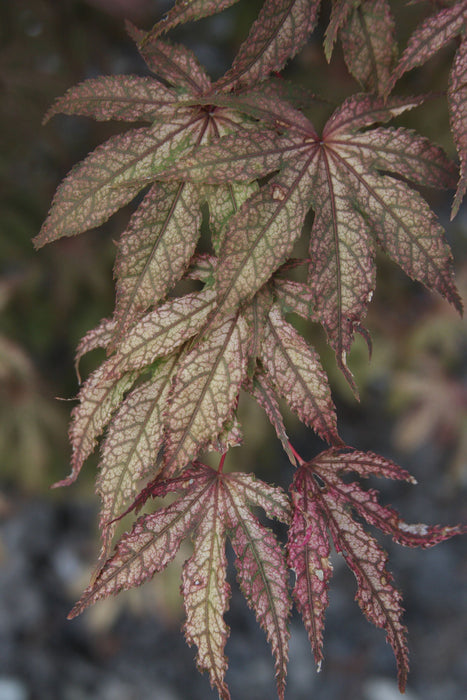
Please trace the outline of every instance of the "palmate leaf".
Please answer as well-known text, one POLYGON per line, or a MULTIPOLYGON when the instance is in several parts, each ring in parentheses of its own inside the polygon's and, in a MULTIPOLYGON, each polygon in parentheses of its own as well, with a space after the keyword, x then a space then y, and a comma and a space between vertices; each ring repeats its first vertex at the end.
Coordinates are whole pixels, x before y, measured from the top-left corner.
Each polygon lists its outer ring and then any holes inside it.
POLYGON ((329 535, 337 552, 342 554, 357 580, 356 599, 367 618, 377 626, 383 628, 394 651, 398 667, 400 691, 404 691, 408 669, 406 630, 401 621, 402 610, 400 593, 392 586, 392 575, 386 570, 387 556, 377 543, 352 516, 352 511, 369 523, 377 527, 403 545, 429 547, 464 531, 462 527, 444 527, 405 523, 392 508, 380 506, 375 490, 364 491, 356 482, 348 483, 341 480, 341 473, 355 472, 364 478, 373 475, 413 481, 409 474, 390 461, 372 453, 365 453, 347 448, 341 450, 332 449, 322 453, 312 461, 301 465, 296 473, 291 491, 295 510, 289 534, 289 564, 296 574, 294 598, 304 620, 317 661, 322 660, 322 634, 325 611, 328 605, 327 588, 332 572, 328 558, 330 550, 329 535))
POLYGON ((259 522, 250 510, 250 506, 258 506, 264 509, 269 517, 289 522, 290 508, 286 495, 280 490, 255 479, 250 475, 235 473, 224 475, 198 463, 180 477, 153 485, 153 495, 162 496, 171 491, 182 491, 173 503, 139 519, 131 531, 122 537, 113 555, 106 563, 70 613, 70 617, 77 615, 86 607, 121 590, 140 585, 166 566, 175 555, 183 538, 193 534, 194 553, 184 565, 182 589, 187 617, 184 628, 187 641, 198 648, 197 662, 200 669, 208 671, 212 685, 216 687, 222 699, 231 698, 224 679, 227 664, 224 649, 229 630, 223 618, 230 595, 230 588, 225 579, 226 564, 225 539, 228 534, 235 552, 239 583, 249 605, 253 609, 260 624, 265 630, 275 658, 279 697, 283 698, 287 659, 288 631, 287 626, 290 610, 285 561, 280 546, 271 531, 259 522))
MULTIPOLYGON (((309 123, 308 133, 302 123, 296 131, 291 123, 284 135, 257 140, 255 145, 247 134, 229 156, 235 178, 246 181, 280 168, 280 172, 248 200, 230 221, 217 272, 220 309, 226 312, 250 297, 284 260, 299 233, 308 208, 311 204, 316 214, 310 240, 310 266, 309 279, 314 305, 342 367, 350 379, 345 363, 355 330, 359 330, 374 288, 374 243, 378 244, 413 278, 438 291, 460 310, 462 305, 453 280, 451 256, 441 227, 420 195, 391 174, 422 185, 453 185, 454 168, 442 151, 410 130, 366 129, 377 122, 386 121, 421 102, 420 98, 398 99, 385 103, 378 98, 364 94, 351 96, 330 117, 320 138, 309 123), (276 238, 286 225, 287 237, 281 236, 281 245, 276 248, 276 238)), ((214 147, 211 160, 209 147, 191 152, 186 162, 180 161, 178 166, 189 180, 192 168, 196 179, 200 164, 205 161, 211 182, 225 179, 223 158, 216 172, 215 160, 223 144, 222 138, 214 147)))

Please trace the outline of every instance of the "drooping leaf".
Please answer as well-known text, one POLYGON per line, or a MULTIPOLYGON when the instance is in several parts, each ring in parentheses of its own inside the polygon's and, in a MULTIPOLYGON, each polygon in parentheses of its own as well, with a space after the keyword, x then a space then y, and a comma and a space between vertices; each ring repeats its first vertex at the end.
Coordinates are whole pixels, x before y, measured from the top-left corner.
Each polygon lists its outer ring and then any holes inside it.
POLYGON ((226 508, 219 488, 212 488, 212 500, 208 503, 198 523, 193 540, 194 549, 193 554, 183 567, 183 577, 182 590, 187 617, 184 627, 187 643, 197 647, 197 666, 200 671, 208 671, 212 687, 216 687, 221 698, 227 700, 231 697, 224 680, 227 664, 224 649, 229 631, 224 619, 224 614, 227 609, 230 596, 230 587, 225 579, 227 564, 225 549, 225 522, 221 512, 226 508))
POLYGON ((115 329, 115 321, 112 319, 102 319, 97 327, 87 332, 80 341, 77 347, 75 355, 75 369, 80 383, 81 381, 79 370, 79 364, 82 357, 93 350, 99 348, 106 348, 111 342, 115 329))
MULTIPOLYGON (((153 30, 147 34, 148 38, 167 32, 180 24, 196 20, 216 14, 236 3, 239 0, 176 0, 174 6, 160 22, 156 24, 153 30)), ((143 46, 145 42, 143 39, 143 46)))
POLYGON ((247 38, 240 48, 234 60, 231 69, 215 84, 218 90, 227 88, 232 89, 251 85, 266 78, 271 72, 281 70, 288 59, 292 58, 305 43, 316 24, 320 0, 288 0, 279 3, 275 0, 265 0, 262 8, 257 19, 253 25, 247 38))
POLYGON ((258 506, 264 509, 269 517, 288 522, 290 518, 290 505, 283 491, 241 473, 223 474, 197 463, 180 477, 153 484, 152 494, 162 496, 172 491, 182 492, 174 502, 140 518, 135 524, 132 531, 121 538, 112 557, 108 560, 70 613, 70 617, 76 616, 88 606, 119 591, 140 585, 166 566, 175 555, 183 538, 193 533, 194 553, 184 565, 182 589, 187 616, 184 628, 187 641, 198 648, 197 660, 199 669, 208 671, 212 685, 216 687, 221 697, 226 699, 230 697, 224 678, 227 664, 224 649, 229 630, 223 618, 230 595, 230 588, 225 578, 226 567, 225 538, 229 536, 237 556, 236 563, 240 585, 249 605, 267 634, 275 658, 279 696, 283 698, 289 633, 287 627, 290 610, 285 563, 281 548, 271 531, 259 522, 249 508, 258 506))
POLYGON ((167 432, 164 459, 164 475, 169 476, 180 470, 197 455, 201 448, 220 433, 224 423, 234 408, 238 393, 246 371, 248 331, 247 325, 242 317, 229 317, 206 337, 198 341, 182 360, 174 380, 173 389, 167 410, 166 425, 167 432))
POLYGON ((270 277, 291 252, 294 243, 300 235, 306 213, 309 207, 311 183, 304 175, 309 165, 308 160, 298 159, 295 163, 270 180, 268 184, 250 197, 231 220, 227 229, 217 271, 218 313, 226 314, 232 312, 239 304, 252 298, 256 292, 270 277))
MULTIPOLYGON (((237 573, 240 587, 249 605, 255 612, 257 620, 266 633, 275 658, 276 677, 279 699, 284 697, 288 658, 287 650, 289 637, 288 622, 290 606, 287 584, 287 571, 282 553, 272 532, 267 531, 239 498, 233 498, 232 489, 226 496, 226 507, 230 516, 230 539, 237 558, 236 563, 237 573)), ((239 492, 235 487, 235 496, 239 492)))
POLYGON ((452 207, 451 219, 456 215, 467 189, 467 76, 467 40, 464 39, 458 49, 451 73, 450 82, 448 92, 450 112, 451 129, 460 159, 460 176, 454 201, 452 207))
POLYGON ((282 416, 274 389, 267 375, 262 370, 257 370, 251 381, 247 386, 248 391, 258 403, 265 411, 269 420, 274 428, 283 448, 292 464, 296 464, 295 457, 291 451, 288 438, 282 416))
POLYGON ((278 308, 274 306, 270 312, 262 349, 261 359, 278 392, 304 423, 314 429, 323 439, 332 444, 340 444, 340 439, 337 432, 335 410, 331 397, 327 378, 322 368, 316 353, 289 323, 284 320, 278 308))
POLYGON ((170 354, 187 340, 194 336, 201 328, 214 307, 215 293, 211 288, 198 293, 194 292, 179 298, 172 299, 141 318, 124 338, 118 346, 114 358, 115 372, 122 373, 131 369, 140 369, 153 363, 156 359, 170 354))
POLYGON ((171 375, 177 358, 172 358, 158 367, 151 379, 136 387, 125 399, 110 423, 107 434, 102 446, 99 476, 97 482, 97 489, 102 501, 100 520, 103 544, 100 559, 105 560, 109 554, 109 549, 115 526, 114 521, 135 498, 139 492, 141 479, 150 476, 154 478, 157 472, 157 457, 162 445, 165 409, 171 384, 171 375))
POLYGON ((390 6, 387 0, 363 0, 358 3, 353 3, 353 9, 345 23, 341 28, 340 33, 345 59, 350 72, 365 89, 384 95, 397 53, 397 47, 394 34, 395 28, 390 6))
POLYGON ((63 97, 59 98, 47 112, 44 118, 44 123, 57 113, 72 115, 88 116, 100 121, 109 120, 142 121, 153 122, 158 113, 165 107, 173 108, 177 98, 176 93, 152 78, 135 76, 106 76, 95 79, 90 79, 68 90, 63 97))
POLYGON ((391 79, 386 88, 386 95, 390 92, 393 86, 402 75, 416 67, 422 65, 440 49, 462 31, 467 17, 467 0, 460 0, 424 20, 416 29, 412 35, 395 69, 391 79))
POLYGON ((84 462, 94 449, 98 438, 120 403, 125 392, 129 389, 136 379, 136 375, 133 371, 122 375, 113 373, 114 359, 110 358, 101 365, 93 372, 82 386, 78 395, 79 403, 72 411, 72 418, 69 431, 69 436, 72 448, 71 467, 71 473, 67 478, 54 485, 61 486, 69 485, 75 481, 84 462))
POLYGON ((289 563, 296 573, 294 596, 305 623, 318 662, 322 661, 322 632, 324 615, 328 602, 326 589, 332 572, 328 559, 330 549, 326 533, 331 537, 336 551, 342 554, 357 580, 356 599, 367 618, 377 626, 384 629, 394 652, 398 666, 400 691, 404 691, 408 669, 406 630, 401 621, 402 610, 400 593, 393 587, 391 574, 386 570, 387 556, 377 543, 352 516, 352 511, 370 524, 380 528, 400 543, 409 546, 430 547, 465 530, 460 527, 444 527, 406 524, 392 508, 382 506, 378 503, 376 490, 365 491, 355 482, 343 482, 341 472, 355 472, 364 477, 374 474, 380 476, 413 481, 409 474, 390 461, 372 453, 365 453, 346 448, 327 450, 310 462, 302 464, 297 471, 292 488, 292 498, 295 508, 293 523, 289 535, 289 563))
POLYGON ((135 129, 123 134, 112 137, 94 151, 83 161, 73 168, 57 190, 48 216, 38 236, 33 240, 38 247, 64 236, 72 236, 104 223, 114 212, 132 200, 145 184, 155 179, 158 172, 167 164, 175 159, 177 154, 185 148, 197 144, 192 129, 197 120, 194 116, 192 120, 174 117, 169 122, 158 126, 157 130, 146 127, 135 129))
POLYGON ((172 43, 167 40, 152 39, 142 45, 141 54, 150 70, 177 88, 185 87, 190 92, 194 94, 202 94, 208 91, 211 85, 210 78, 193 53, 187 48, 181 45, 172 43))
POLYGON ((184 538, 188 536, 206 505, 210 493, 206 494, 208 484, 197 479, 198 471, 192 469, 185 472, 183 480, 179 479, 164 483, 164 490, 160 495, 185 489, 185 493, 168 506, 161 508, 152 514, 143 516, 138 519, 129 533, 125 533, 119 541, 114 552, 88 587, 70 613, 69 618, 77 616, 87 607, 102 599, 140 585, 150 578, 157 572, 163 570, 175 556, 184 538), (187 484, 194 487, 187 489, 187 484))
POLYGON ((332 0, 331 13, 329 23, 326 29, 324 41, 324 49, 326 58, 328 62, 330 61, 335 43, 340 29, 344 26, 356 5, 355 0, 332 0))

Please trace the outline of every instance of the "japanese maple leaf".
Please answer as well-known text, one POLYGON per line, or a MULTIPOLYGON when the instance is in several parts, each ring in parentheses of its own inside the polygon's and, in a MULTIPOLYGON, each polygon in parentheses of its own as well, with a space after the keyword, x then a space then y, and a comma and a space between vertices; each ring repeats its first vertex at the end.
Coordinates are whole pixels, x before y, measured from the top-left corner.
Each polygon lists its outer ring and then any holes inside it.
POLYGON ((345 61, 350 72, 365 89, 381 94, 385 93, 389 82, 397 52, 394 21, 388 0, 333 0, 330 20, 326 32, 324 46, 326 57, 330 60, 337 34, 340 34, 345 61))
POLYGON ((310 207, 314 208, 315 216, 310 238, 309 283, 316 313, 324 326, 342 368, 351 380, 345 363, 355 330, 360 330, 375 284, 375 245, 379 245, 411 277, 438 291, 460 310, 462 306, 453 278, 451 255, 441 227, 425 201, 408 183, 427 186, 448 186, 453 184, 455 168, 439 147, 407 129, 373 127, 374 123, 386 121, 421 102, 420 98, 384 102, 370 95, 360 94, 350 97, 331 115, 320 137, 312 125, 301 113, 279 100, 253 92, 245 95, 219 98, 221 104, 237 104, 238 108, 252 114, 268 111, 270 121, 283 132, 275 134, 226 136, 212 145, 195 149, 161 176, 168 179, 183 177, 194 182, 222 183, 228 171, 230 180, 248 181, 276 170, 276 174, 244 203, 229 221, 216 272, 217 314, 231 313, 238 305, 250 299, 288 257, 302 230, 303 221, 310 207))
MULTIPOLYGON (((193 54, 186 48, 153 38, 131 28, 135 40, 145 40, 141 53, 151 71, 160 77, 116 76, 91 79, 69 90, 47 113, 46 119, 58 113, 89 116, 99 120, 119 120, 148 123, 113 137, 100 146, 72 170, 57 190, 48 216, 35 242, 37 247, 64 236, 72 236, 103 223, 117 210, 132 200, 146 185, 153 184, 133 215, 119 242, 115 267, 116 293, 113 334, 115 344, 148 308, 160 302, 182 277, 194 253, 200 235, 201 209, 205 196, 201 186, 183 182, 155 182, 161 172, 175 162, 181 153, 232 131, 241 132, 254 124, 232 109, 211 107, 200 99, 211 90, 211 81, 193 54)), ((255 130, 262 127, 255 123, 255 130)))
POLYGON ((184 563, 182 589, 187 617, 184 627, 187 642, 197 647, 198 669, 207 671, 212 685, 216 687, 221 698, 228 699, 230 695, 224 679, 227 663, 224 650, 229 631, 223 616, 228 607, 230 587, 226 580, 226 566, 225 540, 229 538, 236 556, 235 563, 240 588, 266 634, 274 656, 279 697, 283 699, 288 655, 288 621, 291 603, 288 592, 286 563, 281 547, 273 533, 251 512, 251 507, 261 507, 268 517, 287 523, 290 518, 290 504, 285 492, 242 473, 223 474, 197 462, 179 478, 155 482, 151 489, 151 495, 160 497, 175 491, 181 492, 176 500, 152 513, 139 518, 130 533, 123 535, 115 550, 71 612, 70 617, 77 615, 85 608, 101 599, 141 584, 166 567, 176 554, 183 539, 192 536, 194 554, 184 563))
POLYGON ((289 532, 289 564, 295 573, 294 599, 304 621, 317 662, 321 665, 324 617, 328 602, 328 589, 333 570, 329 560, 331 541, 337 552, 342 554, 357 580, 356 600, 367 618, 377 626, 384 629, 397 661, 400 691, 404 691, 408 669, 408 658, 405 627, 401 621, 402 610, 400 593, 392 586, 392 575, 386 570, 387 556, 374 539, 353 516, 357 516, 389 535, 400 544, 411 547, 430 547, 466 530, 461 527, 444 527, 405 523, 395 510, 378 502, 378 493, 373 489, 363 490, 359 484, 342 480, 341 475, 352 472, 366 478, 371 475, 416 482, 408 473, 393 463, 377 455, 346 448, 327 450, 310 462, 301 464, 296 473, 291 490, 294 512, 289 532))
POLYGON ((456 193, 452 207, 451 219, 457 214, 467 188, 467 116, 466 112, 467 96, 467 44, 466 40, 467 20, 467 0, 457 0, 423 21, 414 31, 401 57, 385 90, 385 95, 389 94, 396 81, 409 70, 422 65, 440 49, 457 37, 461 39, 456 53, 450 76, 448 94, 451 128, 460 159, 460 175, 456 193))

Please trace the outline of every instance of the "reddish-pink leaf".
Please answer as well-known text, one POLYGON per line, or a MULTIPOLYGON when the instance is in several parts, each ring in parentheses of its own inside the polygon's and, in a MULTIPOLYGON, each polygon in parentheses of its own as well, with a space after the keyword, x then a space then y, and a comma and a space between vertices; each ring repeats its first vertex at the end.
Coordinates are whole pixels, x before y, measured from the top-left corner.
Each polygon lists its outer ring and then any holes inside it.
MULTIPOLYGON (((237 0, 176 0, 174 6, 160 22, 154 26, 154 30, 148 33, 148 37, 156 36, 172 29, 180 24, 200 19, 218 13, 239 1, 237 0)), ((145 42, 143 39, 143 46, 145 42)))
POLYGON ((122 235, 118 250, 115 268, 115 276, 117 280, 117 292, 115 316, 117 323, 116 336, 121 336, 125 331, 149 306, 157 304, 182 276, 194 252, 199 236, 199 229, 201 222, 201 195, 198 187, 187 183, 157 183, 150 190, 132 217, 127 229, 122 235))
POLYGON ((275 658, 277 686, 279 698, 283 699, 284 695, 288 658, 287 650, 289 637, 288 620, 290 613, 290 602, 287 584, 287 572, 282 552, 273 533, 264 527, 245 505, 233 496, 232 491, 236 494, 236 484, 232 484, 232 488, 226 497, 226 508, 230 516, 230 537, 236 556, 236 567, 240 587, 249 605, 255 612, 257 620, 266 633, 275 658))
POLYGON ((327 377, 322 368, 317 354, 289 323, 285 321, 277 307, 272 307, 262 347, 261 359, 278 392, 287 402, 290 407, 306 425, 311 426, 326 442, 337 444, 341 442, 337 432, 335 409, 331 397, 327 377))
POLYGON ((157 572, 163 570, 175 556, 183 539, 187 537, 198 520, 203 517, 203 513, 210 496, 207 482, 196 477, 200 475, 192 470, 186 472, 184 482, 177 480, 172 483, 165 483, 165 492, 179 490, 185 487, 185 494, 169 505, 158 510, 154 514, 144 515, 138 519, 130 533, 125 533, 117 544, 114 554, 105 564, 83 594, 70 613, 69 618, 77 616, 87 607, 102 599, 140 585, 153 576, 157 572))
POLYGON ((292 522, 288 534, 288 563, 295 575, 293 595, 297 608, 303 619, 319 669, 323 659, 322 649, 325 612, 328 606, 328 589, 333 569, 329 560, 330 548, 325 521, 317 501, 306 486, 307 474, 302 470, 297 470, 292 487, 294 509, 292 522))
POLYGON ((413 33, 397 65, 390 82, 387 86, 386 95, 390 92, 393 86, 402 75, 417 66, 422 65, 447 43, 462 31, 466 21, 467 13, 467 0, 460 0, 423 21, 413 33))
POLYGON ((182 150, 197 143, 192 133, 192 128, 197 119, 187 120, 186 117, 172 120, 156 129, 145 127, 112 137, 94 151, 83 161, 74 167, 59 187, 54 197, 49 214, 39 234, 34 240, 36 248, 64 236, 72 236, 99 225, 106 221, 113 213, 133 199, 137 193, 161 171, 182 150))
POLYGON ((402 610, 400 593, 392 586, 392 577, 386 568, 387 555, 352 516, 353 512, 406 546, 429 547, 466 530, 461 527, 428 526, 421 524, 410 525, 401 520, 394 509, 379 505, 376 490, 365 491, 355 482, 341 481, 341 472, 355 472, 364 477, 375 475, 414 481, 407 472, 392 462, 372 453, 359 452, 350 448, 332 449, 322 453, 311 462, 301 465, 297 471, 292 488, 292 496, 295 512, 289 539, 289 562, 296 573, 295 598, 304 618, 317 659, 321 661, 323 615, 327 604, 327 585, 332 571, 328 564, 329 545, 325 539, 328 530, 337 552, 342 553, 357 580, 356 599, 367 618, 377 626, 384 628, 397 660, 400 691, 404 691, 408 669, 406 630, 401 621, 402 610))
POLYGON ((172 108, 177 100, 177 94, 152 78, 135 76, 106 76, 95 79, 90 79, 68 90, 63 97, 59 98, 47 112, 44 118, 44 123, 57 113, 72 115, 88 116, 100 121, 108 120, 143 121, 153 122, 160 111, 168 107, 172 108))
POLYGON ((97 327, 87 332, 80 341, 77 348, 75 356, 75 369, 80 383, 81 379, 79 371, 79 364, 82 357, 89 352, 98 348, 106 348, 111 342, 115 329, 115 321, 112 319, 102 319, 102 320, 97 327))
POLYGON ((385 92, 397 53, 397 46, 394 35, 395 31, 394 21, 388 0, 362 0, 354 5, 352 12, 341 29, 340 34, 346 62, 350 72, 358 81, 364 89, 382 94, 385 92))
POLYGON ((94 449, 98 438, 120 403, 125 392, 129 389, 136 379, 136 375, 133 371, 122 375, 113 373, 115 363, 114 359, 110 358, 96 369, 81 387, 78 397, 80 404, 73 409, 69 433, 70 441, 72 446, 71 473, 67 478, 59 482, 55 486, 69 485, 75 481, 84 462, 94 449))
POLYGON ((228 664, 223 650, 230 630, 224 620, 224 614, 227 609, 230 596, 230 587, 225 579, 227 564, 225 549, 226 524, 223 512, 225 508, 221 484, 213 481, 209 502, 205 502, 202 517, 198 519, 197 527, 193 539, 193 555, 184 564, 182 590, 187 618, 184 627, 185 636, 188 644, 197 646, 197 664, 199 671, 209 671, 211 686, 217 689, 222 700, 229 700, 230 695, 224 679, 228 664))
POLYGON ((141 54, 150 70, 177 88, 185 87, 191 94, 202 94, 208 91, 211 85, 209 77, 192 51, 182 45, 170 43, 168 40, 152 39, 142 44, 141 54))
POLYGON ((339 30, 345 25, 355 5, 354 0, 333 0, 331 8, 331 13, 329 23, 326 29, 324 43, 324 49, 327 61, 330 61, 339 30))
POLYGON ((200 340, 184 356, 180 363, 174 380, 173 389, 167 410, 166 423, 167 436, 164 458, 164 475, 169 476, 179 471, 198 454, 201 448, 216 437, 222 431, 224 423, 233 411, 240 387, 245 375, 247 358, 248 326, 242 317, 230 317, 204 338, 200 340))
POLYGON ((467 189, 467 40, 464 38, 457 52, 451 74, 448 93, 449 101, 451 127, 454 139, 460 159, 460 176, 455 197, 452 208, 452 218, 456 215, 467 189))
POLYGON ((292 58, 305 43, 316 24, 318 10, 320 4, 319 0, 286 0, 282 2, 275 0, 265 0, 257 20, 253 25, 247 38, 238 51, 231 68, 215 85, 218 90, 227 88, 231 89, 253 84, 266 78, 271 72, 281 70, 288 59, 292 58))

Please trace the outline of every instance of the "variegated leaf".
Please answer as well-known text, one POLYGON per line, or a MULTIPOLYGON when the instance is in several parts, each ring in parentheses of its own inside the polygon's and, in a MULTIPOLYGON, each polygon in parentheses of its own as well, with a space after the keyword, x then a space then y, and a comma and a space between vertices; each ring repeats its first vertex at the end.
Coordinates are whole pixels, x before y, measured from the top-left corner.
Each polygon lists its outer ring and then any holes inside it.
POLYGON ((233 216, 227 229, 217 271, 218 313, 227 314, 236 309, 238 305, 252 298, 256 292, 270 277, 291 252, 294 243, 300 234, 310 202, 312 184, 306 174, 314 155, 309 158, 298 159, 269 181, 267 185, 251 196, 242 206, 237 214, 233 216))
POLYGON ((187 618, 184 627, 185 634, 188 644, 197 646, 197 664, 199 671, 209 671, 211 685, 217 689, 222 700, 228 700, 230 695, 224 679, 227 668, 227 660, 224 653, 224 648, 229 632, 223 616, 228 607, 230 595, 230 587, 225 579, 227 564, 225 549, 225 534, 226 526, 225 519, 222 515, 225 508, 222 490, 213 486, 211 501, 207 504, 198 524, 193 541, 194 549, 193 554, 184 565, 182 591, 187 618))
POLYGON ((326 442, 337 444, 341 442, 337 432, 335 409, 331 397, 328 382, 316 352, 305 341, 290 324, 285 321, 277 307, 273 307, 269 315, 269 322, 266 329, 261 356, 262 361, 278 392, 287 402, 290 407, 306 425, 311 426, 326 442))
POLYGON ((140 369, 151 364, 158 358, 171 354, 174 350, 196 334, 204 324, 215 305, 215 292, 211 289, 207 289, 199 293, 195 292, 179 298, 172 299, 141 318, 124 338, 118 346, 114 358, 114 371, 122 373, 131 369, 140 369))
POLYGON ((288 562, 295 575, 293 595, 298 610, 301 615, 308 634, 318 668, 320 669, 323 658, 322 646, 325 614, 329 603, 328 590, 333 568, 329 559, 330 547, 325 519, 323 517, 317 501, 306 485, 307 474, 301 470, 297 470, 292 487, 294 510, 293 518, 288 534, 288 562))
POLYGON ((44 117, 44 123, 57 113, 72 115, 88 116, 100 121, 108 120, 143 121, 153 122, 159 111, 168 107, 172 108, 177 100, 177 94, 153 78, 134 76, 106 76, 88 80, 68 90, 63 97, 57 99, 44 117))
POLYGON ((355 329, 359 327, 364 316, 375 286, 375 253, 371 234, 362 217, 349 200, 347 184, 341 170, 341 163, 333 159, 329 149, 322 149, 315 163, 313 199, 316 213, 311 233, 309 253, 311 260, 309 268, 309 281, 313 296, 313 304, 327 333, 342 368, 346 368, 346 355, 352 343, 355 329))
POLYGON ((201 221, 201 198, 199 188, 188 183, 157 183, 150 190, 130 221, 128 228, 123 234, 119 245, 115 268, 115 276, 117 280, 117 291, 115 317, 117 322, 116 337, 121 337, 125 331, 149 306, 157 304, 182 276, 193 254, 198 240, 201 221))
POLYGON ((190 488, 174 502, 152 514, 142 516, 135 523, 130 533, 125 533, 117 544, 114 554, 104 565, 83 594, 68 616, 72 618, 78 615, 87 607, 102 599, 140 585, 153 576, 157 572, 163 570, 175 556, 183 539, 187 536, 203 514, 210 497, 206 482, 196 478, 197 474, 189 469, 185 475, 185 481, 176 480, 165 484, 165 493, 182 489, 191 480, 190 488))
POLYGON ((231 69, 215 84, 218 90, 227 88, 232 89, 251 85, 266 78, 271 72, 281 70, 288 59, 292 58, 305 43, 316 24, 320 0, 286 0, 278 3, 277 0, 265 0, 264 4, 256 21, 253 25, 247 38, 240 48, 234 60, 231 69))
POLYGON ((276 679, 279 698, 283 700, 288 659, 288 642, 289 638, 288 621, 290 613, 290 602, 287 584, 287 572, 283 555, 273 534, 260 523, 238 496, 237 482, 232 479, 226 494, 226 509, 230 516, 230 539, 237 558, 236 562, 237 574, 240 587, 249 605, 254 611, 259 624, 265 631, 275 659, 276 679))
POLYGON ((146 127, 135 129, 123 134, 112 137, 94 151, 83 161, 73 168, 57 190, 48 216, 39 234, 34 240, 36 248, 64 236, 71 236, 102 224, 117 210, 132 200, 145 184, 156 178, 157 174, 184 149, 197 143, 193 131, 197 118, 193 117, 192 121, 185 119, 173 119, 155 129, 146 127))
POLYGON ((166 423, 167 434, 164 458, 164 475, 170 476, 181 469, 199 453, 200 449, 220 433, 224 423, 233 410, 240 387, 245 375, 247 358, 248 326, 242 317, 229 317, 206 337, 198 341, 191 350, 186 353, 175 376, 172 394, 168 405, 166 423))
POLYGON ((150 380, 136 387, 125 399, 110 423, 101 452, 100 470, 97 482, 97 489, 102 501, 100 520, 103 544, 100 559, 104 560, 108 557, 110 544, 115 528, 115 520, 135 498, 139 492, 141 479, 156 475, 158 454, 161 448, 164 426, 164 415, 171 382, 171 374, 175 365, 176 358, 171 358, 157 368, 150 380))
POLYGON ((84 462, 94 449, 98 438, 111 418, 112 414, 118 407, 125 393, 135 381, 136 375, 133 371, 120 375, 113 372, 115 363, 112 357, 101 365, 93 372, 82 386, 78 396, 80 403, 73 409, 69 435, 72 448, 71 467, 71 473, 67 478, 59 482, 55 486, 69 485, 75 481, 84 462))
POLYGON ((422 65, 440 49, 461 32, 465 25, 467 14, 467 0, 458 0, 449 7, 442 9, 436 14, 429 17, 420 24, 412 35, 395 69, 390 82, 387 86, 386 95, 390 92, 393 86, 402 75, 416 67, 422 65))
POLYGON ((356 599, 367 618, 377 626, 383 628, 394 651, 398 667, 400 691, 404 692, 408 669, 408 659, 405 628, 401 621, 402 610, 400 593, 393 587, 391 574, 386 570, 387 556, 377 543, 352 516, 352 510, 369 523, 392 535, 395 540, 408 546, 429 547, 464 531, 461 527, 432 527, 420 524, 410 525, 401 520, 394 509, 379 505, 376 490, 364 491, 354 482, 342 481, 340 473, 353 471, 365 477, 374 474, 398 479, 413 480, 408 473, 390 461, 372 453, 364 453, 349 448, 333 449, 320 453, 312 462, 302 464, 297 470, 291 490, 295 512, 292 526, 289 533, 289 563, 296 573, 294 596, 307 628, 318 663, 322 658, 322 632, 324 613, 328 602, 326 590, 333 570, 328 563, 329 547, 326 534, 328 529, 336 550, 342 554, 357 580, 356 599))
POLYGON ((451 129, 460 159, 460 175, 456 193, 452 208, 451 219, 456 215, 467 189, 467 40, 464 38, 457 52, 451 74, 448 92, 450 112, 451 129))
POLYGON ((346 62, 350 72, 358 81, 364 89, 382 94, 385 92, 394 63, 397 56, 397 45, 395 41, 395 28, 394 21, 388 0, 363 0, 358 3, 354 3, 353 9, 349 17, 341 28, 340 34, 346 62))

